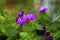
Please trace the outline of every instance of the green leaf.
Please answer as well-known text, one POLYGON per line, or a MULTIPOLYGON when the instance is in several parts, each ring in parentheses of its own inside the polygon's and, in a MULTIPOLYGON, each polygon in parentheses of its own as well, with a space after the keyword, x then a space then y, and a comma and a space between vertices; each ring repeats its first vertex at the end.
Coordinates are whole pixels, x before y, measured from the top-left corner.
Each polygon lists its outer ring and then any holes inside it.
POLYGON ((0 29, 4 34, 8 36, 9 34, 5 27, 0 27, 0 29))
POLYGON ((59 21, 60 19, 60 15, 58 15, 52 22, 52 23, 56 21, 59 21))
POLYGON ((60 36, 60 31, 57 31, 53 36, 55 40, 57 40, 60 36))

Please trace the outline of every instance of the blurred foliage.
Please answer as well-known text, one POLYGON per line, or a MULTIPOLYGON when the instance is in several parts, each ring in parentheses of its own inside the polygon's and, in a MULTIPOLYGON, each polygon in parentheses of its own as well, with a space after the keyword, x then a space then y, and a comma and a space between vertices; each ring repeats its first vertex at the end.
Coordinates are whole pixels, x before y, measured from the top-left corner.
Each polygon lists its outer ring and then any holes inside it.
MULTIPOLYGON (((37 29, 42 30, 42 26, 39 24, 37 23, 42 22, 46 25, 47 31, 50 31, 51 32, 53 37, 55 37, 52 39, 56 40, 60 40, 60 34, 59 36, 60 32, 60 6, 57 7, 56 11, 58 15, 56 18, 57 19, 51 20, 51 17, 44 13, 43 14, 39 13, 41 14, 38 14, 37 9, 36 11, 33 7, 33 1, 31 0, 12 0, 13 3, 17 5, 19 9, 14 11, 13 13, 8 11, 7 9, 6 11, 6 8, 2 6, 1 5, 5 4, 4 3, 4 0, 0 0, 0 35, 0 40, 44 40, 44 37, 37 35, 35 31, 37 29), (26 24, 22 27, 16 24, 16 17, 19 10, 22 10, 24 10, 26 12, 33 12, 37 15, 37 19, 33 21, 31 21, 27 24, 26 24), (53 21, 55 22, 52 22, 53 21)), ((52 1, 52 3, 53 3, 53 2, 52 1)))

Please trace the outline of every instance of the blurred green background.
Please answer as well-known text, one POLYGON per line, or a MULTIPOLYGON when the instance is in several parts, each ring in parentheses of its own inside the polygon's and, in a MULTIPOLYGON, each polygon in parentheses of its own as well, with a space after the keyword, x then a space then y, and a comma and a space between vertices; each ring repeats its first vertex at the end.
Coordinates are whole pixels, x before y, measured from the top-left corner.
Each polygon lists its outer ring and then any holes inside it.
MULTIPOLYGON (((40 16, 36 8, 34 8, 35 3, 33 2, 38 0, 0 0, 0 40, 44 40, 44 37, 42 36, 37 35, 35 31, 37 29, 42 30, 42 29, 41 25, 37 24, 41 21, 46 25, 47 31, 50 31, 52 34, 54 40, 60 40, 60 6, 58 4, 60 3, 55 3, 58 1, 53 2, 52 0, 51 5, 55 5, 56 7, 55 11, 54 9, 53 12, 49 11, 53 14, 50 15, 53 15, 56 11, 56 16, 57 14, 56 19, 55 17, 52 21, 52 17, 54 16, 49 16, 46 14, 42 14, 44 15, 40 14, 40 16), (17 25, 16 20, 17 15, 18 11, 19 11, 22 10, 26 12, 34 12, 36 14, 37 18, 37 20, 29 22, 29 24, 25 24, 23 27, 19 27, 19 25, 17 25), (22 32, 21 33, 21 31, 22 31, 22 32)), ((41 0, 41 4, 38 5, 41 5, 42 3, 42 2, 41 0)))

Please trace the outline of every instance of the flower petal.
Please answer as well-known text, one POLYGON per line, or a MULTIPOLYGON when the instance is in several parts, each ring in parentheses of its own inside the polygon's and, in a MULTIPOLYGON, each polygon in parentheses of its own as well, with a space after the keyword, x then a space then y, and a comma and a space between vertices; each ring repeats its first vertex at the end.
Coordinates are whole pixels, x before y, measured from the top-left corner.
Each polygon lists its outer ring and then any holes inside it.
POLYGON ((51 35, 50 32, 45 32, 44 36, 45 34, 45 37, 47 37, 51 35))
POLYGON ((54 37, 50 36, 44 39, 45 40, 53 40, 53 38, 54 37))
POLYGON ((36 30, 36 33, 39 35, 44 35, 45 31, 46 30, 36 30))
POLYGON ((28 22, 27 21, 25 18, 21 18, 19 17, 17 21, 17 24, 22 25, 23 25, 28 22))
POLYGON ((24 13, 24 11, 19 11, 18 14, 19 17, 22 17, 24 13))
POLYGON ((46 6, 44 6, 38 9, 39 14, 40 13, 44 12, 49 9, 48 8, 47 6, 46 6))
POLYGON ((27 13, 29 14, 25 14, 24 17, 25 17, 29 20, 35 20, 36 19, 36 15, 33 13, 27 13))

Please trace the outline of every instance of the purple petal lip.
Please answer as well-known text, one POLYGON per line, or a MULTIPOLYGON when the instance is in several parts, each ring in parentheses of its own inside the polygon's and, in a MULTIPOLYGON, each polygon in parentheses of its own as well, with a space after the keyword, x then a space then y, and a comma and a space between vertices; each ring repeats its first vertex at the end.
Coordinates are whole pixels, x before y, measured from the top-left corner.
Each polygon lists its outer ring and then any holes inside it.
POLYGON ((45 31, 46 30, 36 30, 36 33, 39 35, 44 35, 45 31))
POLYGON ((27 13, 29 14, 25 14, 25 16, 23 17, 25 17, 29 20, 35 20, 36 19, 36 15, 33 13, 27 13))
POLYGON ((44 6, 38 9, 39 14, 40 13, 44 12, 49 9, 48 8, 47 6, 46 6, 44 6))
POLYGON ((19 17, 17 21, 17 24, 19 25, 23 25, 28 22, 27 21, 25 18, 21 18, 19 17))
POLYGON ((22 17, 24 13, 24 11, 19 11, 18 14, 19 17, 22 17))

